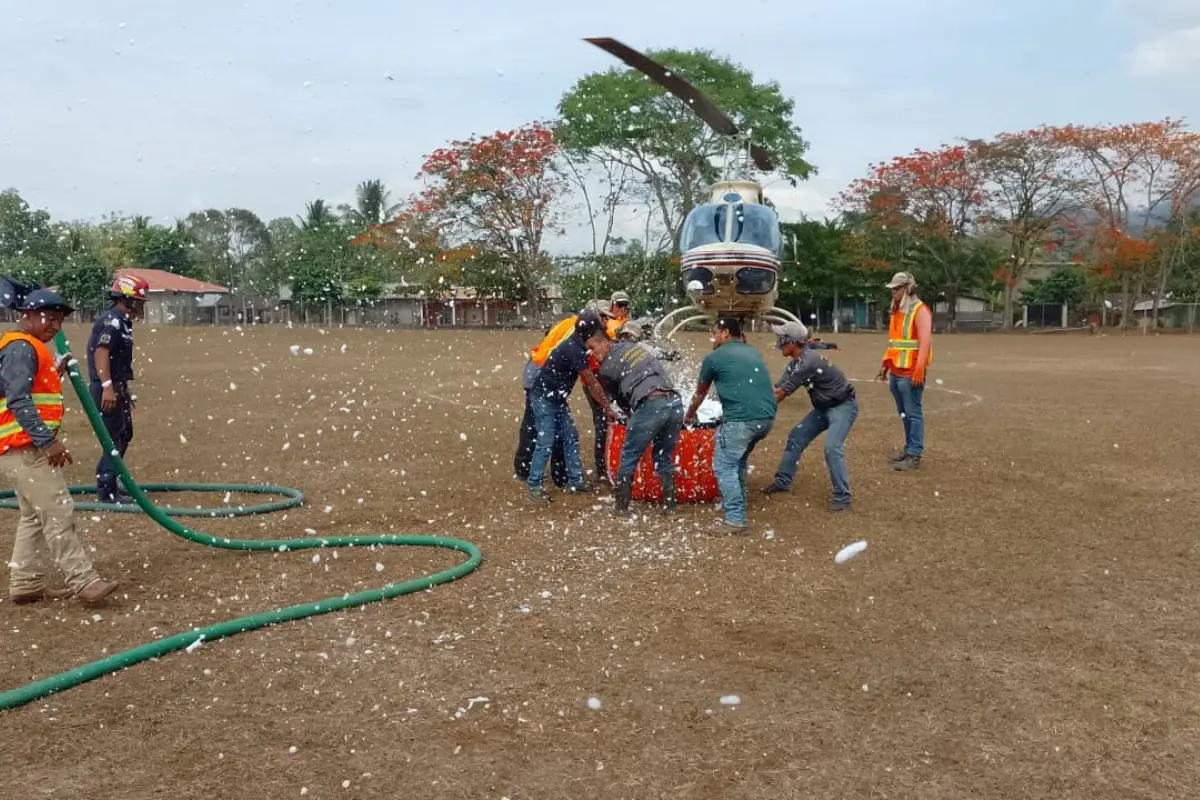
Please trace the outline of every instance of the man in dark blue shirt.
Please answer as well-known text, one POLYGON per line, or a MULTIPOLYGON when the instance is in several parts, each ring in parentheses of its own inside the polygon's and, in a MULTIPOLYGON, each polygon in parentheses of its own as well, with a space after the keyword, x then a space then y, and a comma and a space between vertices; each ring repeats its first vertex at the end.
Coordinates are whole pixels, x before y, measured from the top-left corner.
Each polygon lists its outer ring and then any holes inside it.
MULTIPOLYGON (((109 293, 112 304, 95 322, 88 342, 87 355, 91 396, 99 409, 106 429, 113 440, 117 454, 123 458, 133 437, 133 401, 128 385, 133 379, 133 320, 142 316, 148 285, 145 280, 133 274, 117 275, 109 293)), ((110 453, 104 452, 97 466, 97 490, 99 503, 108 504, 134 503, 132 498, 118 491, 116 468, 110 453)))
POLYGON ((584 481, 578 431, 570 412, 568 399, 578 379, 582 379, 592 399, 605 410, 607 419, 615 419, 616 415, 596 378, 590 361, 587 340, 597 334, 604 335, 604 323, 597 311, 587 310, 579 315, 573 333, 557 344, 538 373, 529 393, 536 429, 536 440, 527 484, 531 501, 542 504, 550 501, 542 486, 546 469, 556 438, 561 438, 569 488, 573 491, 586 491, 589 487, 584 481))

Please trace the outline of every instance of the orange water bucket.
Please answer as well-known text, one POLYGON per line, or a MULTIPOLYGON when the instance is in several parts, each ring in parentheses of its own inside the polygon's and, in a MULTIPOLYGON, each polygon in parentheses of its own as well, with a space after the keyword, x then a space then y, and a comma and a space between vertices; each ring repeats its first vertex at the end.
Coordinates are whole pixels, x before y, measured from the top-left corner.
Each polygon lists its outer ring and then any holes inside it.
MULTIPOLYGON (((713 502, 719 495, 719 489, 712 468, 712 459, 715 446, 715 425, 683 429, 673 457, 676 476, 676 493, 678 502, 713 502)), ((649 446, 638 463, 633 486, 633 500, 655 502, 662 500, 661 482, 655 473, 651 449, 649 446)), ((609 473, 615 478, 619 467, 621 450, 626 436, 626 425, 613 423, 609 427, 607 458, 609 473)))

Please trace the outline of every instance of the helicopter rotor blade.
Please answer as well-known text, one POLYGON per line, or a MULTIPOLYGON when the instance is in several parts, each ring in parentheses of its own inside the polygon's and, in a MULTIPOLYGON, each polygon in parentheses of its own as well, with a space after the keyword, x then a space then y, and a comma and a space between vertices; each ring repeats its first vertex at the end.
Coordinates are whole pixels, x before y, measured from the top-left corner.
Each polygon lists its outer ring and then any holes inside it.
MULTIPOLYGON (((653 80, 689 106, 699 118, 721 136, 738 137, 740 133, 737 127, 725 113, 697 89, 685 80, 638 51, 610 37, 592 37, 584 40, 609 53, 653 80)), ((773 161, 769 153, 751 142, 750 153, 756 166, 763 171, 774 171, 773 161)))

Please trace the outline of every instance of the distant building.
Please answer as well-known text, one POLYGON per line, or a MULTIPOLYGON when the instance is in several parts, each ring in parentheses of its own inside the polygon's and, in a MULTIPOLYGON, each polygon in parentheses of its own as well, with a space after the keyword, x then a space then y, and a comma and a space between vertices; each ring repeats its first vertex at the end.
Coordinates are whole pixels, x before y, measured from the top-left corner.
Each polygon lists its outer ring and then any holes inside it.
MULTIPOLYGON (((525 313, 524 303, 494 295, 482 296, 474 287, 454 286, 439 292, 432 292, 407 283, 386 283, 377 299, 358 305, 351 301, 343 304, 305 303, 294 299, 290 283, 279 286, 278 308, 280 320, 304 323, 363 325, 379 325, 389 327, 522 327, 525 313)), ((562 305, 562 292, 558 286, 544 286, 539 290, 544 307, 551 314, 560 312, 562 305)))
POLYGON ((156 269, 126 268, 117 271, 116 276, 135 275, 147 281, 150 287, 145 307, 145 321, 154 324, 215 324, 229 315, 228 304, 223 307, 221 301, 228 296, 230 290, 221 286, 156 269))

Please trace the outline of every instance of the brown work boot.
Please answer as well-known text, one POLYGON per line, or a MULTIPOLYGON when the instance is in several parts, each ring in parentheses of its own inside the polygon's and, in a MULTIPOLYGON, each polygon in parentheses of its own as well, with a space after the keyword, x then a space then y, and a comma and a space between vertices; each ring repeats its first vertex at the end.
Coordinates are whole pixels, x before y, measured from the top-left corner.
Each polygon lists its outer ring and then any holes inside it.
POLYGON ((907 453, 902 450, 892 454, 889 458, 889 462, 896 463, 901 462, 907 459, 908 457, 907 453))
POLYGON ((45 600, 54 601, 64 599, 68 597, 72 594, 71 589, 43 589, 21 594, 16 594, 10 595, 10 601, 17 605, 25 605, 39 602, 45 600))
POLYGON ((919 470, 921 463, 921 456, 906 456, 905 458, 898 461, 893 462, 892 468, 897 471, 908 471, 919 470))
POLYGON ((76 594, 75 598, 88 605, 92 605, 101 603, 118 588, 118 583, 113 581, 97 580, 76 594))

